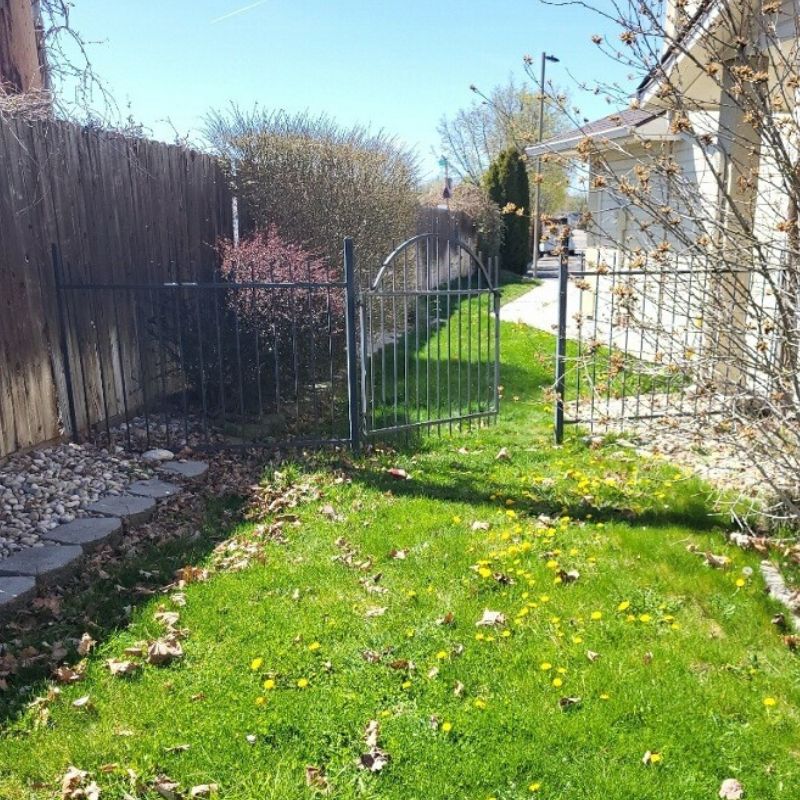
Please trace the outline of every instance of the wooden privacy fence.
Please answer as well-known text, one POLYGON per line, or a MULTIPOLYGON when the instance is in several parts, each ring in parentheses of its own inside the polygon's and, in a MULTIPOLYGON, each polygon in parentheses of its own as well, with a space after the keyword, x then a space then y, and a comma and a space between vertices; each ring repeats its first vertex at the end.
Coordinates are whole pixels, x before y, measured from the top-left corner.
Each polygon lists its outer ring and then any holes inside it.
POLYGON ((61 122, 46 121, 0 120, 0 457, 68 434, 84 431, 106 417, 124 414, 125 379, 136 367, 123 361, 135 351, 136 316, 112 294, 96 296, 91 304, 76 297, 59 309, 57 280, 72 284, 151 284, 211 278, 218 261, 214 245, 219 236, 232 236, 231 195, 226 181, 213 157, 186 149, 61 122), (75 396, 73 424, 69 411, 64 350, 71 365, 75 396), (78 359, 78 342, 94 341, 94 348, 83 347, 78 359), (60 264, 54 263, 53 250, 60 254, 60 264), (98 338, 98 329, 112 333, 98 338))

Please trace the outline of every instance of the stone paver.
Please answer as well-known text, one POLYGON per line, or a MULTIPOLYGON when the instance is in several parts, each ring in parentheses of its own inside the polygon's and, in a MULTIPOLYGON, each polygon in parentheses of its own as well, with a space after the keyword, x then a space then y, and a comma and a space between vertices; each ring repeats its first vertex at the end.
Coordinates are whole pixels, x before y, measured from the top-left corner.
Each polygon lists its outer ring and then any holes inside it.
POLYGON ((163 471, 167 472, 188 481, 200 480, 206 476, 208 471, 208 463, 200 461, 190 460, 183 462, 176 462, 178 461, 169 462, 163 465, 163 471))
POLYGON ((14 610, 18 607, 28 602, 36 593, 36 583, 35 578, 28 576, 19 576, 7 577, 0 577, 0 617, 14 610))
POLYGON ((88 512, 120 518, 125 525, 136 525, 145 521, 153 514, 156 504, 153 498, 129 494, 104 497, 87 508, 88 512))
POLYGON ((134 482, 128 486, 127 490, 130 494, 158 500, 162 500, 181 493, 182 489, 179 485, 156 479, 151 479, 134 482))
POLYGON ((37 585, 41 586, 50 584, 69 575, 78 565, 83 555, 82 547, 75 546, 64 546, 54 544, 31 548, 18 552, 10 557, 0 561, 0 576, 27 576, 36 578, 37 585))
POLYGON ((116 517, 98 517, 96 518, 82 518, 56 528, 44 535, 45 539, 64 545, 80 545, 86 553, 91 552, 102 544, 118 538, 122 531, 122 520, 116 517))

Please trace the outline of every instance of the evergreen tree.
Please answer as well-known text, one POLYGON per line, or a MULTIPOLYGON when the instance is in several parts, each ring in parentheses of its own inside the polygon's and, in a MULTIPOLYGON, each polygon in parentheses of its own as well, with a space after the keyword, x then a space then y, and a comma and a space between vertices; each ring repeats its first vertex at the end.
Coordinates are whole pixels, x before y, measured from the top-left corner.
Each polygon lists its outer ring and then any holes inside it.
POLYGON ((502 210, 504 221, 504 238, 500 253, 503 268, 521 274, 526 271, 530 249, 530 214, 527 206, 530 195, 528 176, 524 160, 515 148, 508 148, 500 153, 490 166, 484 177, 484 185, 491 198, 502 210))

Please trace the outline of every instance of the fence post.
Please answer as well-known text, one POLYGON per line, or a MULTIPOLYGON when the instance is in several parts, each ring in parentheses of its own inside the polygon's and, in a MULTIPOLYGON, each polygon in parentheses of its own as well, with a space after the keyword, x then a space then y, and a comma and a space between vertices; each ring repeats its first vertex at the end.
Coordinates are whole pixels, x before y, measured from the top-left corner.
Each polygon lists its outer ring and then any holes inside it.
POLYGON ((562 235, 559 268, 559 283, 558 326, 555 371, 556 376, 555 385, 555 440, 557 444, 562 444, 564 436, 564 425, 566 361, 567 296, 569 276, 569 229, 565 227, 565 231, 562 235))
POLYGON ((63 267, 60 252, 57 246, 54 242, 51 246, 51 252, 54 274, 59 331, 60 346, 67 398, 69 424, 71 437, 75 442, 78 438, 78 429, 76 416, 73 385, 69 351, 66 317, 66 305, 63 284, 63 267))
POLYGON ((361 424, 359 411, 358 378, 358 362, 356 338, 356 326, 357 287, 355 258, 352 239, 348 236, 344 241, 344 267, 346 290, 346 326, 349 426, 349 435, 351 446, 354 452, 359 452, 361 444, 361 424))

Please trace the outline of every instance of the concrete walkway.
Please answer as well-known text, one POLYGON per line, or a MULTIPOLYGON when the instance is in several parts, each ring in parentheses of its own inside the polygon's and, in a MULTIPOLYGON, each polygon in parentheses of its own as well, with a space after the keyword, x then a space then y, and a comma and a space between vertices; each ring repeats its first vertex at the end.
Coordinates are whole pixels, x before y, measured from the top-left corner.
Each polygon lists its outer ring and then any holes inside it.
MULTIPOLYGON (((559 281, 557 277, 548 276, 541 277, 542 283, 524 295, 509 303, 501 308, 500 315, 502 321, 525 324, 549 333, 556 333, 558 324, 559 281)), ((580 309, 581 292, 571 281, 568 286, 568 319, 567 334, 568 338, 578 338, 578 329, 572 316, 580 309)))

